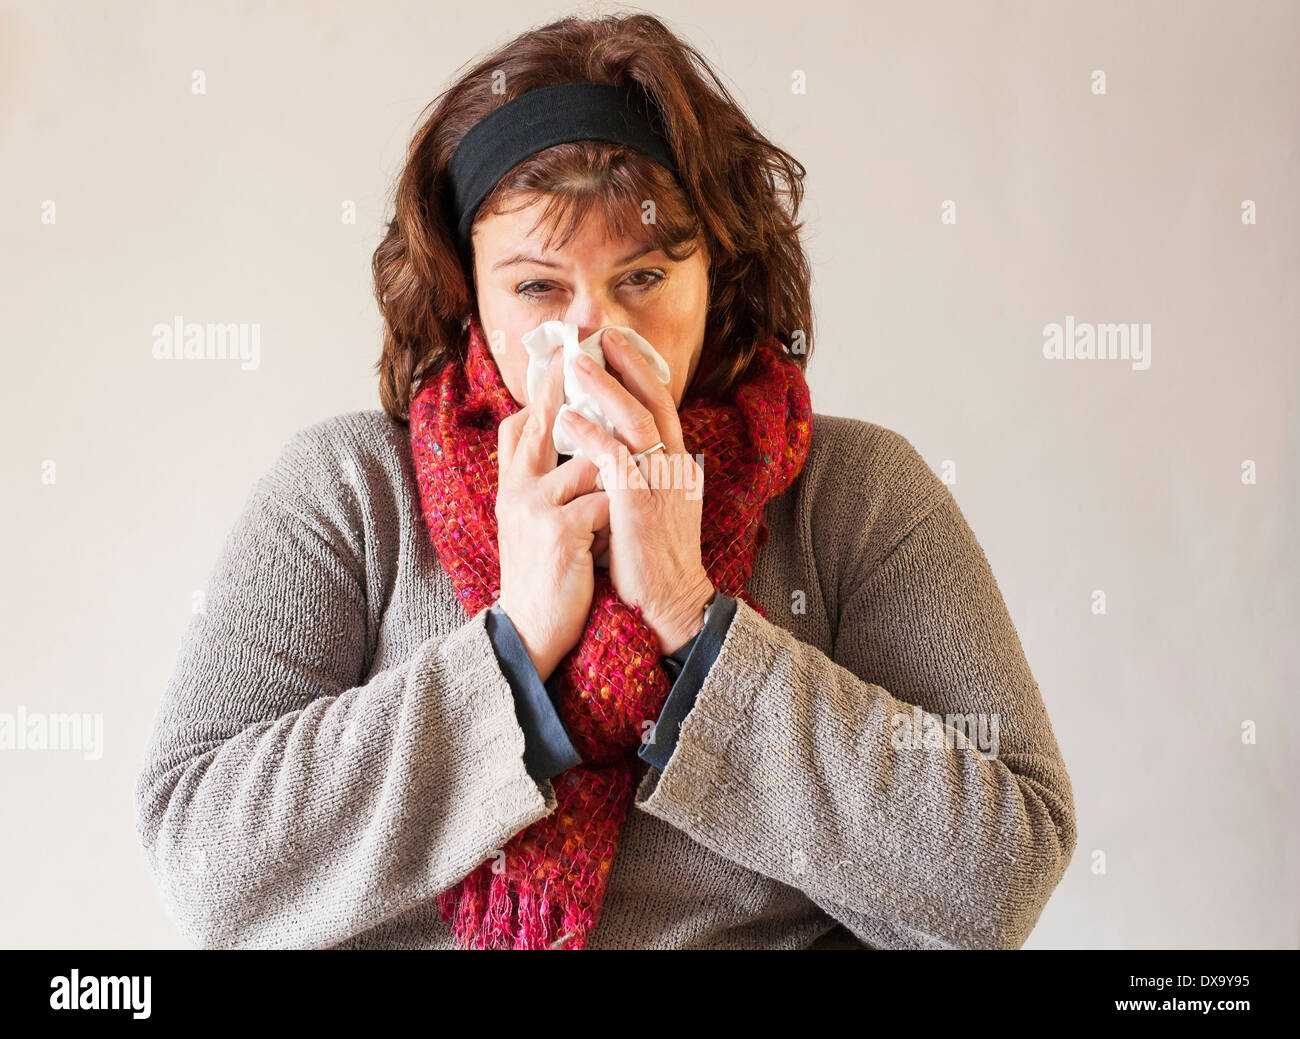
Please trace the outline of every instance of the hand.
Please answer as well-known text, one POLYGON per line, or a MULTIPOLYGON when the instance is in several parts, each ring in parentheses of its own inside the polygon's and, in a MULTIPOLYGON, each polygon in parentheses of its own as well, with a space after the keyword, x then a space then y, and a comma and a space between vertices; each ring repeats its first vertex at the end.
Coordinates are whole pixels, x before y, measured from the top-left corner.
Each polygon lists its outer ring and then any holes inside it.
POLYGON ((606 330, 601 343, 607 363, 623 378, 623 384, 589 359, 580 358, 577 365, 578 378, 597 399, 618 433, 616 438, 571 410, 564 413, 567 426, 586 456, 597 463, 609 503, 610 578, 622 602, 640 607, 642 619, 658 639, 661 655, 669 655, 695 636, 703 626, 703 612, 716 592, 700 558, 704 470, 685 450, 676 407, 668 388, 656 378, 646 360, 615 331, 606 330), (630 456, 661 441, 668 448, 635 463, 630 456))
POLYGON ((594 591, 593 533, 609 523, 609 496, 596 488, 597 468, 588 458, 577 456, 559 465, 551 429, 563 398, 562 350, 556 351, 534 400, 498 425, 498 489, 496 503, 501 581, 500 605, 520 636, 543 682, 580 639, 589 615, 594 591))

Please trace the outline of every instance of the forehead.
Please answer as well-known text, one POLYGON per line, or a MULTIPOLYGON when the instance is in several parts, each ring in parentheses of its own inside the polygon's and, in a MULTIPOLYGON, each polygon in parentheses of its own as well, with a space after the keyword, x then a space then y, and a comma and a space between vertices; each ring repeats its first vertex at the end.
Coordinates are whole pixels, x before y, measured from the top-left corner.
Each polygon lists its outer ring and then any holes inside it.
POLYGON ((545 196, 510 212, 485 214, 474 226, 472 236, 476 255, 495 264, 502 255, 522 252, 557 259, 576 255, 596 259, 620 259, 630 253, 654 247, 650 235, 638 221, 634 232, 620 235, 609 223, 598 206, 590 209, 565 243, 560 243, 560 231, 567 226, 568 215, 562 210, 552 215, 550 220, 541 220, 549 198, 545 196))

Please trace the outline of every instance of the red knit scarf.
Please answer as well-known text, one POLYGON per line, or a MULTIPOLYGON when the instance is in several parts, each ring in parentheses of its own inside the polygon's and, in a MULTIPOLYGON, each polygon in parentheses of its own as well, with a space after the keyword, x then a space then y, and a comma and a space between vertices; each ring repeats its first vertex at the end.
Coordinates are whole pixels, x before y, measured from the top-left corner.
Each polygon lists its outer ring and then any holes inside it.
MULTIPOLYGON (((514 836, 503 848, 436 900, 462 948, 582 948, 597 920, 625 816, 634 799, 642 733, 658 718, 670 687, 656 640, 637 611, 618 599, 605 568, 598 568, 591 611, 581 640, 561 663, 556 708, 584 762, 553 779, 558 809, 514 836)), ((756 551, 768 538, 761 514, 767 501, 790 486, 804 463, 811 435, 811 404, 804 375, 775 338, 759 345, 745 376, 731 389, 726 402, 688 395, 679 411, 684 445, 704 465, 701 559, 716 589, 759 609, 745 587, 753 571, 756 551)), ((473 318, 464 362, 451 361, 419 391, 411 406, 411 443, 424 512, 436 550, 469 616, 492 605, 500 595, 496 515, 498 423, 520 409, 502 381, 477 319, 473 318)))

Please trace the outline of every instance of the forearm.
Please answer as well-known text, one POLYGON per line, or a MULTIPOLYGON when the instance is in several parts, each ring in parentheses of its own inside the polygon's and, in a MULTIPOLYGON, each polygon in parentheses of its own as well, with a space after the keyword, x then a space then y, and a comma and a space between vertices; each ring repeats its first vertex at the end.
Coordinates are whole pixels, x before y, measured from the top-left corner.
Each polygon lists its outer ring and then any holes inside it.
POLYGON ((734 861, 801 890, 869 942, 908 945, 1016 947, 1023 942, 1072 855, 1076 838, 1071 788, 1037 692, 1017 645, 1012 645, 1000 601, 979 600, 973 588, 981 565, 953 512, 938 514, 889 564, 901 574, 916 574, 921 552, 955 560, 951 575, 934 569, 935 602, 915 586, 895 597, 867 587, 841 617, 841 650, 851 669, 740 603, 724 644, 681 728, 676 749, 663 772, 647 775, 636 804, 734 861), (899 717, 914 718, 914 702, 937 714, 1001 715, 1001 756, 983 757, 955 728, 940 726, 940 738, 898 747, 899 717), (863 677, 875 671, 907 690, 908 702, 863 677), (954 598, 970 605, 959 623, 948 623, 954 598), (932 619, 893 615, 895 601, 932 619), (871 654, 891 654, 897 665, 865 663, 871 654), (928 624, 924 642, 910 641, 928 624))
POLYGON ((453 885, 519 831, 555 809, 553 792, 534 783, 523 765, 524 738, 515 717, 511 693, 498 668, 480 614, 448 637, 430 639, 405 663, 337 696, 316 698, 297 711, 237 728, 210 717, 204 702, 239 696, 237 685, 197 681, 183 659, 163 706, 136 794, 140 834, 149 863, 178 923, 191 938, 206 947, 322 947, 367 929, 453 885))

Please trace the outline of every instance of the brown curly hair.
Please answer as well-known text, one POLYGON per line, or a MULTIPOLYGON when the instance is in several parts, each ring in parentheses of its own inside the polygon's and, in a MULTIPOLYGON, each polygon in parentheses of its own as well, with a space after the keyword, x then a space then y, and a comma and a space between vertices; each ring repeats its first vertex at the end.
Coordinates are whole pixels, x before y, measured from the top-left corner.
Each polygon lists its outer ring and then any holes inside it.
POLYGON ((723 394, 745 371, 759 341, 774 336, 784 344, 801 337, 793 358, 803 368, 812 351, 811 274, 795 221, 803 194, 804 166, 757 131, 697 50, 677 37, 657 17, 639 13, 588 20, 569 17, 522 34, 474 65, 426 108, 395 189, 394 217, 373 256, 374 294, 385 323, 383 353, 376 364, 383 408, 394 421, 408 423, 411 402, 422 381, 465 353, 464 332, 476 309, 472 255, 459 250, 447 216, 448 164, 462 136, 491 110, 532 89, 568 82, 594 82, 640 87, 657 107, 678 167, 677 177, 637 151, 612 143, 584 141, 555 145, 515 165, 479 207, 475 220, 500 211, 516 196, 521 208, 541 196, 551 196, 541 218, 567 242, 593 208, 604 218, 607 231, 621 237, 642 226, 643 200, 654 203, 654 220, 639 230, 676 261, 685 257, 702 236, 710 260, 708 306, 703 354, 690 393, 723 394))

